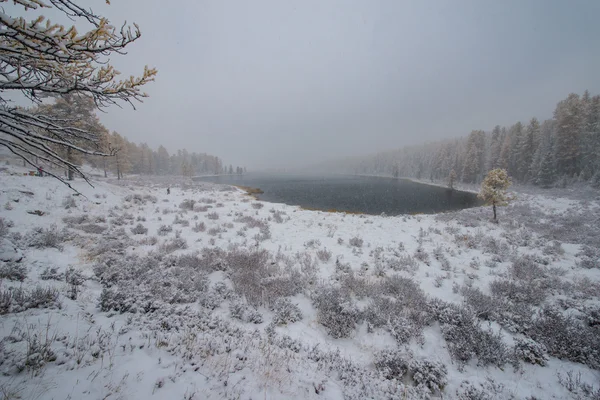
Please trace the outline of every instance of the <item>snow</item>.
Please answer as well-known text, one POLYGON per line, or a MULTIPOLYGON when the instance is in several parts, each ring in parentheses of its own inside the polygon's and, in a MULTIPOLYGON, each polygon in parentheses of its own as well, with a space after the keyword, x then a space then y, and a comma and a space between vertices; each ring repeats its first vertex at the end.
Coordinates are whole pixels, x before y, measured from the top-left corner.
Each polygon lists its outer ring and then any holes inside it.
MULTIPOLYGON (((28 268, 24 281, 0 279, 0 291, 29 290, 37 286, 57 288, 60 305, 14 310, 0 316, 0 390, 26 398, 123 398, 127 399, 314 398, 333 399, 356 398, 422 398, 427 396, 459 399, 466 382, 487 391, 494 398, 578 398, 558 381, 569 372, 598 389, 600 373, 586 365, 550 356, 546 366, 521 363, 519 368, 478 365, 474 357, 462 365, 452 357, 438 321, 428 323, 421 335, 400 346, 389 331, 359 322, 349 337, 333 339, 320 321, 311 296, 321 284, 338 285, 348 274, 341 271, 346 263, 356 278, 375 284, 383 279, 377 271, 414 280, 427 296, 462 306, 466 302, 458 287, 470 286, 490 295, 489 283, 508 276, 514 259, 526 254, 544 259, 543 272, 554 270, 559 281, 576 286, 583 278, 600 285, 600 268, 580 268, 582 243, 570 239, 579 237, 571 232, 560 241, 563 254, 551 254, 548 226, 541 220, 599 211, 599 202, 521 192, 512 206, 498 209, 499 224, 490 223, 491 209, 486 207, 449 214, 387 217, 310 211, 287 205, 255 201, 239 189, 186 180, 137 177, 124 181, 96 178, 92 187, 81 181, 74 181, 80 197, 55 179, 22 175, 27 169, 11 166, 0 173, 0 216, 9 227, 0 244, 0 259, 28 268), (301 270, 306 253, 314 263, 318 249, 327 249, 333 254, 329 261, 316 261, 315 282, 289 298, 302 311, 303 320, 275 327, 273 337, 268 334, 273 311, 264 305, 256 307, 264 321, 256 324, 231 318, 229 307, 232 298, 225 298, 212 311, 195 302, 168 305, 161 298, 159 281, 147 294, 158 308, 156 313, 100 311, 99 300, 108 283, 98 278, 92 248, 110 242, 108 255, 119 261, 130 255, 146 256, 162 252, 161 246, 178 235, 187 242, 187 248, 174 250, 172 257, 208 249, 266 250, 292 269, 301 270), (409 380, 385 380, 373 365, 379 351, 397 348, 415 358, 442 362, 449 370, 442 395, 416 386, 409 380), (65 239, 56 247, 28 247, 33 231, 41 227, 65 239), (37 368, 25 364, 37 336, 38 343, 50 346, 55 356, 37 368), (71 297, 72 285, 63 277, 70 267, 84 276, 75 298, 71 297), (212 207, 206 212, 184 211, 178 206, 188 198, 212 207), (240 216, 252 217, 267 224, 270 237, 258 237, 266 232, 239 221, 240 216), (391 261, 412 258, 414 263, 391 270, 391 261), (173 231, 162 237, 156 234, 161 225, 172 225, 173 231), (136 235, 130 230, 140 222, 149 233, 136 235), (506 244, 507 255, 493 249, 493 241, 506 244), (53 267, 59 279, 41 279, 53 267), (421 261, 413 257, 420 248, 429 255, 421 261), (364 241, 361 247, 350 245, 350 239, 357 237, 364 241), (81 216, 88 217, 83 224, 65 222, 81 216), (274 222, 273 213, 282 212, 283 223, 274 222), (204 222, 207 229, 195 231, 194 224, 204 222), (217 212, 218 219, 206 218, 209 212, 217 212), (174 224, 175 216, 189 222, 174 224), (124 255, 119 253, 118 243, 124 247, 124 255)), ((586 307, 599 307, 598 293, 579 298, 548 289, 547 304, 569 303, 564 312, 586 314, 586 307)), ((209 288, 222 281, 231 293, 236 291, 231 271, 215 269, 188 279, 204 277, 209 288)), ((512 333, 495 321, 481 321, 482 328, 501 334, 503 342, 511 347, 519 333, 512 333)), ((371 298, 355 296, 352 301, 358 310, 367 310, 371 298)), ((128 287, 127 293, 136 296, 140 288, 128 287)), ((111 288, 121 290, 118 282, 111 288)))

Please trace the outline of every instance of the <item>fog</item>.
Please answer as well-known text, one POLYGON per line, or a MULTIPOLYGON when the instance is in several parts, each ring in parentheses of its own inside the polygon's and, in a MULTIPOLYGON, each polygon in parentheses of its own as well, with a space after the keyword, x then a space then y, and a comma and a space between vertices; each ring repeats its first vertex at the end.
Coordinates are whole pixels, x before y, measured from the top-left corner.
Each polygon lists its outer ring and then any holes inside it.
POLYGON ((246 2, 114 0, 109 7, 98 1, 92 8, 119 26, 124 20, 139 23, 143 36, 128 48, 129 55, 111 60, 126 75, 141 73, 144 64, 158 68, 158 79, 144 90, 151 96, 133 112, 130 106, 113 107, 100 117, 104 124, 135 142, 146 142, 153 147, 164 144, 170 152, 180 148, 219 155, 227 162, 253 169, 303 166, 333 158, 370 153, 441 138, 466 135, 473 129, 490 129, 497 124, 506 125, 533 117, 548 118, 557 101, 571 92, 600 91, 600 54, 598 50, 600 3, 592 1, 425 1, 279 1, 275 0, 246 2))

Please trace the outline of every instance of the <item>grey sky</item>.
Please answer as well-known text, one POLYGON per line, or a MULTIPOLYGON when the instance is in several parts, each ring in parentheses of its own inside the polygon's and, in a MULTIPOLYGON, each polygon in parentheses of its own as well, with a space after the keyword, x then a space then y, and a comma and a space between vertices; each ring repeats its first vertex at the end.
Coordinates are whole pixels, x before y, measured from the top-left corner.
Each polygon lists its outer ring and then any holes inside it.
POLYGON ((129 107, 113 108, 100 119, 111 129, 136 142, 144 141, 154 147, 162 143, 171 151, 180 148, 219 155, 225 162, 245 165, 250 168, 304 165, 341 156, 364 154, 440 138, 466 135, 473 129, 490 129, 496 124, 509 124, 535 116, 549 118, 556 103, 570 92, 600 92, 600 23, 600 2, 594 0, 416 1, 319 0, 183 1, 114 0, 108 8, 103 1, 91 2, 94 10, 109 17, 115 25, 126 19, 140 24, 143 36, 131 46, 128 56, 113 61, 125 75, 141 73, 144 63, 159 69, 158 79, 145 90, 151 95, 134 113, 129 107))

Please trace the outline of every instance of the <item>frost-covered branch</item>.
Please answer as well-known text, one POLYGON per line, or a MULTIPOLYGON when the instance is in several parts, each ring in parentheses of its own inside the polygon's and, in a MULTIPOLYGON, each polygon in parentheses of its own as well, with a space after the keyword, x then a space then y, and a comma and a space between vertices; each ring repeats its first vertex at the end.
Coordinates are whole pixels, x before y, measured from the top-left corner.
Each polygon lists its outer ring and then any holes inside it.
POLYGON ((60 11, 73 20, 86 20, 92 27, 86 32, 80 33, 74 26, 68 27, 53 23, 41 15, 29 21, 23 17, 13 17, 0 10, 0 94, 0 144, 33 165, 34 157, 80 173, 75 164, 69 157, 64 157, 58 149, 90 155, 111 155, 98 148, 97 132, 92 132, 79 124, 78 117, 70 116, 71 110, 67 109, 60 115, 49 113, 48 107, 40 104, 43 97, 61 97, 74 95, 89 100, 97 109, 124 102, 133 105, 133 100, 140 101, 147 96, 140 88, 154 79, 157 70, 146 67, 140 77, 132 76, 126 79, 117 80, 119 73, 107 60, 112 53, 125 54, 124 48, 142 35, 136 23, 131 27, 126 24, 116 29, 108 20, 68 0, 14 0, 15 5, 21 5, 26 12, 33 10, 52 9, 60 11), (19 92, 39 106, 34 112, 10 106, 2 94, 11 91, 19 92))

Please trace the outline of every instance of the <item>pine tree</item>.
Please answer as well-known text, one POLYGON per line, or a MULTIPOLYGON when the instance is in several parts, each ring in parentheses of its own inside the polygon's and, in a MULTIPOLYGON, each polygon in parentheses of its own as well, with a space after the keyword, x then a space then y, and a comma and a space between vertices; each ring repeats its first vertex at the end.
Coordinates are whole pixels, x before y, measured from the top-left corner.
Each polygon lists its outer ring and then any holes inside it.
POLYGON ((509 201, 514 199, 506 193, 511 184, 511 181, 506 170, 502 169, 495 169, 490 171, 489 171, 482 183, 478 197, 482 199, 485 203, 493 206, 493 216, 494 222, 497 222, 497 212, 496 207, 507 205, 509 201))
POLYGON ((540 126, 539 122, 534 116, 531 120, 526 129, 519 147, 519 152, 518 156, 519 174, 522 182, 529 182, 531 179, 531 164, 536 148, 536 143, 539 142, 540 126))
POLYGON ((487 170, 495 169, 499 167, 499 162, 500 154, 502 146, 501 135, 501 127, 498 125, 494 127, 491 136, 489 156, 489 161, 487 166, 487 170))
POLYGON ((556 141, 555 156, 557 167, 557 172, 562 175, 564 174, 571 177, 580 173, 579 169, 580 165, 578 161, 581 154, 580 144, 581 140, 582 106, 581 102, 577 94, 570 94, 567 98, 559 103, 555 111, 554 116, 557 122, 556 133, 556 141))
POLYGON ((543 157, 537 177, 536 183, 545 188, 549 188, 555 182, 556 178, 556 173, 554 167, 554 163, 552 151, 548 151, 544 157, 543 157))

